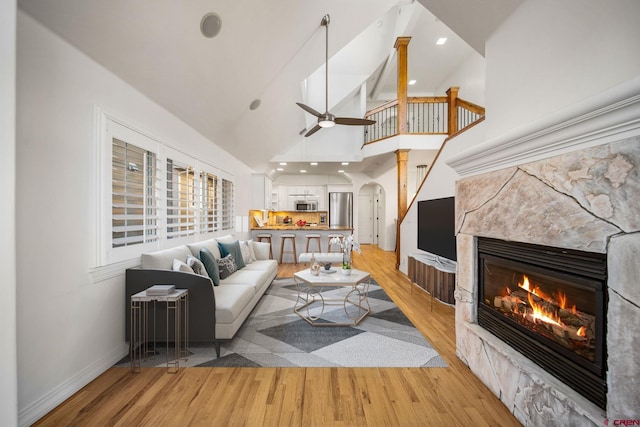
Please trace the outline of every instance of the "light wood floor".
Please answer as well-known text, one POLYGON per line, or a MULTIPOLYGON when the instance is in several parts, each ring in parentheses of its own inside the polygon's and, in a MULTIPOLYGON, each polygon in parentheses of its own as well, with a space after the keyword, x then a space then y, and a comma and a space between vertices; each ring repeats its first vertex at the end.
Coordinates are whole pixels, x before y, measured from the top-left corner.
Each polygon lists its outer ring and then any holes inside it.
MULTIPOLYGON (((104 426, 111 425, 134 426, 334 426, 516 426, 520 425, 507 409, 469 370, 455 355, 454 309, 435 301, 431 312, 430 296, 411 284, 407 277, 394 268, 395 254, 364 244, 362 255, 354 254, 354 267, 370 272, 377 281, 449 364, 448 368, 184 368, 176 374, 167 374, 164 368, 149 368, 136 375, 126 368, 111 368, 39 421, 36 426, 104 426)), ((290 277, 305 265, 284 264, 279 267, 278 277, 290 277)))

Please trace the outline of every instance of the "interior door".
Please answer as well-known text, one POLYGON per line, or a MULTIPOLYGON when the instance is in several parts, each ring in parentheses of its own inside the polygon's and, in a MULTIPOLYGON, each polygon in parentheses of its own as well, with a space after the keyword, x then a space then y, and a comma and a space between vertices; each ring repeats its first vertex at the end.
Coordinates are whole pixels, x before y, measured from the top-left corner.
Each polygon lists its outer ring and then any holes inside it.
POLYGON ((373 244, 373 210, 372 195, 358 195, 358 242, 361 244, 373 244))

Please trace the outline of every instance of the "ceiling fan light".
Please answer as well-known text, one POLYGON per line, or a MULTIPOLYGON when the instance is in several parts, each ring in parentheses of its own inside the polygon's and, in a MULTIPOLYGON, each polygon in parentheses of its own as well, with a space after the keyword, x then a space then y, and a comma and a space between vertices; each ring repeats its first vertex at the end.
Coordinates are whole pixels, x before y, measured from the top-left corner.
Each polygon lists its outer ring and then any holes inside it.
POLYGON ((321 119, 317 122, 320 127, 327 128, 333 127, 335 124, 335 122, 331 120, 327 119, 321 119))

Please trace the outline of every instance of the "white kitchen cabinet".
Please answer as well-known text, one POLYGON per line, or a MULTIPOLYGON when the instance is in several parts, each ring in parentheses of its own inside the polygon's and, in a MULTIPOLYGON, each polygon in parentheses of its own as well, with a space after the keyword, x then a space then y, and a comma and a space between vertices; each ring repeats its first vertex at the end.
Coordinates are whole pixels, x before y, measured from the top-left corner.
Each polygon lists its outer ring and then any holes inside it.
POLYGON ((295 210, 295 201, 300 200, 316 200, 318 203, 318 210, 327 210, 327 185, 286 185, 280 184, 278 187, 278 191, 280 202, 280 210, 295 210))
POLYGON ((253 174, 251 177, 252 194, 251 192, 252 202, 252 209, 271 209, 272 201, 272 181, 268 176, 261 174, 253 174))
POLYGON ((276 210, 280 210, 281 208, 281 199, 278 186, 272 184, 271 191, 271 209, 276 210))

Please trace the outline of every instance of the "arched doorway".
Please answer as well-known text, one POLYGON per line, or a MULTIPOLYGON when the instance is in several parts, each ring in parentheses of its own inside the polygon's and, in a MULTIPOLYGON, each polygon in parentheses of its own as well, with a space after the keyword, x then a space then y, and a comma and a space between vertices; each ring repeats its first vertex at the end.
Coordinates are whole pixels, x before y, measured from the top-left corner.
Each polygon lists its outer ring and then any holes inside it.
POLYGON ((367 183, 360 188, 357 195, 357 220, 358 228, 357 239, 362 244, 372 244, 380 246, 383 242, 384 236, 382 232, 384 228, 385 217, 385 196, 383 187, 376 183, 367 183))

